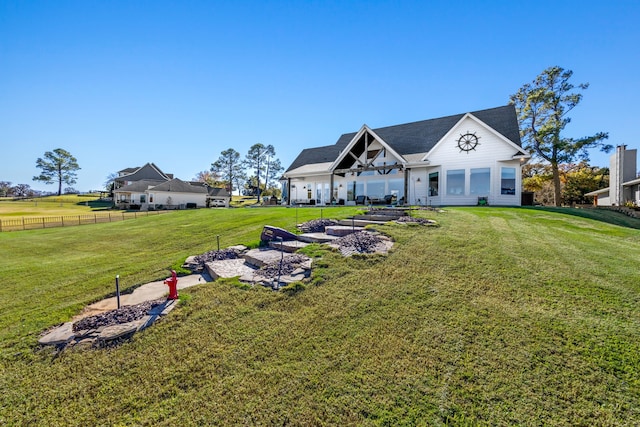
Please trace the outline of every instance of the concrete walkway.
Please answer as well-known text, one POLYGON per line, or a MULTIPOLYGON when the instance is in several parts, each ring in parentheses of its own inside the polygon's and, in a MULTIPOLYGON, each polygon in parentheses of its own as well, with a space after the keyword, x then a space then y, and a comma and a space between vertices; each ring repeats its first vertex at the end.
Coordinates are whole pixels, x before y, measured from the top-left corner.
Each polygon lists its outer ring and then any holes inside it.
MULTIPOLYGON (((135 289, 132 294, 120 294, 120 300, 121 306, 134 305, 149 301, 157 300, 167 295, 169 291, 169 287, 161 280, 142 285, 135 289)), ((112 310, 117 309, 117 297, 112 297, 97 302, 85 307, 81 313, 72 318, 71 323, 86 317, 97 315, 112 310)), ((195 273, 190 275, 179 277, 177 286, 178 290, 213 281, 208 273, 199 274, 195 273)))

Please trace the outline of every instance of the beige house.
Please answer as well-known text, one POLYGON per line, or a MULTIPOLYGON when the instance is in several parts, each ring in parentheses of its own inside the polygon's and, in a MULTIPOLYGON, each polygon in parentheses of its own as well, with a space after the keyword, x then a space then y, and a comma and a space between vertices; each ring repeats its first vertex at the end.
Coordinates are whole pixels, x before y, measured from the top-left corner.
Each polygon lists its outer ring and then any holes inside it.
POLYGON ((204 183, 199 182, 195 183, 183 181, 170 174, 164 174, 154 163, 148 163, 138 168, 131 168, 121 171, 115 181, 114 197, 115 207, 122 209, 137 209, 142 210, 199 208, 213 206, 229 206, 230 197, 224 189, 211 188, 204 183))

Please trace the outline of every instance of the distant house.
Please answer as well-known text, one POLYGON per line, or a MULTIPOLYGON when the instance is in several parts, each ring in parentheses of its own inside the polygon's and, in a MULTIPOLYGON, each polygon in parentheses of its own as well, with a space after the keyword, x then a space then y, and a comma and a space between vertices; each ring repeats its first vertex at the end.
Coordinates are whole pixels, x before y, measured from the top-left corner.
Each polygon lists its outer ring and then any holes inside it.
POLYGON ((206 206, 209 207, 229 207, 231 199, 231 194, 224 188, 211 187, 205 183, 201 182, 190 182, 191 185, 197 186, 201 186, 207 189, 206 206))
POLYGON ((212 190, 220 190, 227 192, 223 189, 213 189, 202 183, 193 183, 183 181, 163 172, 154 163, 148 163, 141 167, 125 169, 119 172, 119 176, 115 180, 114 199, 116 207, 122 209, 135 209, 144 210, 167 209, 203 208, 211 205, 211 200, 215 200, 214 205, 221 205, 228 206, 228 200, 224 204, 224 198, 221 193, 212 190), (211 197, 211 193, 216 194, 211 197), (222 199, 222 203, 217 200, 222 199))
POLYGON ((628 202, 640 207, 640 177, 637 176, 637 149, 627 150, 625 145, 621 145, 616 148, 616 152, 610 157, 610 176, 609 187, 591 192, 584 195, 594 197, 594 205, 599 206, 623 206, 628 202))
POLYGON ((522 148, 515 108, 509 105, 500 107, 382 128, 372 129, 365 124, 356 132, 342 135, 335 144, 303 150, 283 175, 283 197, 291 204, 349 204, 366 203, 428 205, 521 205, 521 168, 531 156, 522 148))

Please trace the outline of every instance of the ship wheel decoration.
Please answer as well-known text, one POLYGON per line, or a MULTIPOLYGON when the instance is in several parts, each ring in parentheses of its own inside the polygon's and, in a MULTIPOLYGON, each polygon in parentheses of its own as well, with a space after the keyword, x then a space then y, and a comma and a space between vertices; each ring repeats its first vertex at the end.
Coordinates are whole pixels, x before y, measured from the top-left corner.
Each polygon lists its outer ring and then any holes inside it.
POLYGON ((478 143, 479 137, 474 134, 476 133, 471 133, 467 131, 467 133, 461 135, 457 141, 457 145, 461 152, 467 152, 467 155, 471 150, 475 150, 478 143))

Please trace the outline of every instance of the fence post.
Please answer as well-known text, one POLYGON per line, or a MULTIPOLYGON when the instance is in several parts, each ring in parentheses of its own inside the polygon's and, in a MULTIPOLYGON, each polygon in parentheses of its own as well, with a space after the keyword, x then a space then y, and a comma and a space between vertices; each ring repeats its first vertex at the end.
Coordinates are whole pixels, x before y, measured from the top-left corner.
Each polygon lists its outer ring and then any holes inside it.
POLYGON ((78 215, 78 225, 81 225, 81 217, 82 216, 78 215))
POLYGON ((111 220, 111 213, 109 212, 108 216, 109 214, 109 222, 113 222, 111 220))
POLYGON ((23 231, 25 230, 25 219, 26 218, 22 217, 22 221, 23 231))
POLYGON ((94 224, 98 223, 97 222, 97 214, 94 214, 94 224))
POLYGON ((43 229, 46 228, 45 225, 45 217, 42 217, 42 221, 43 229))
POLYGON ((64 226, 64 216, 61 216, 62 226, 63 228, 64 226))
POLYGON ((2 221, 0 218, 0 232, 2 232, 3 231, 2 226, 2 221))

